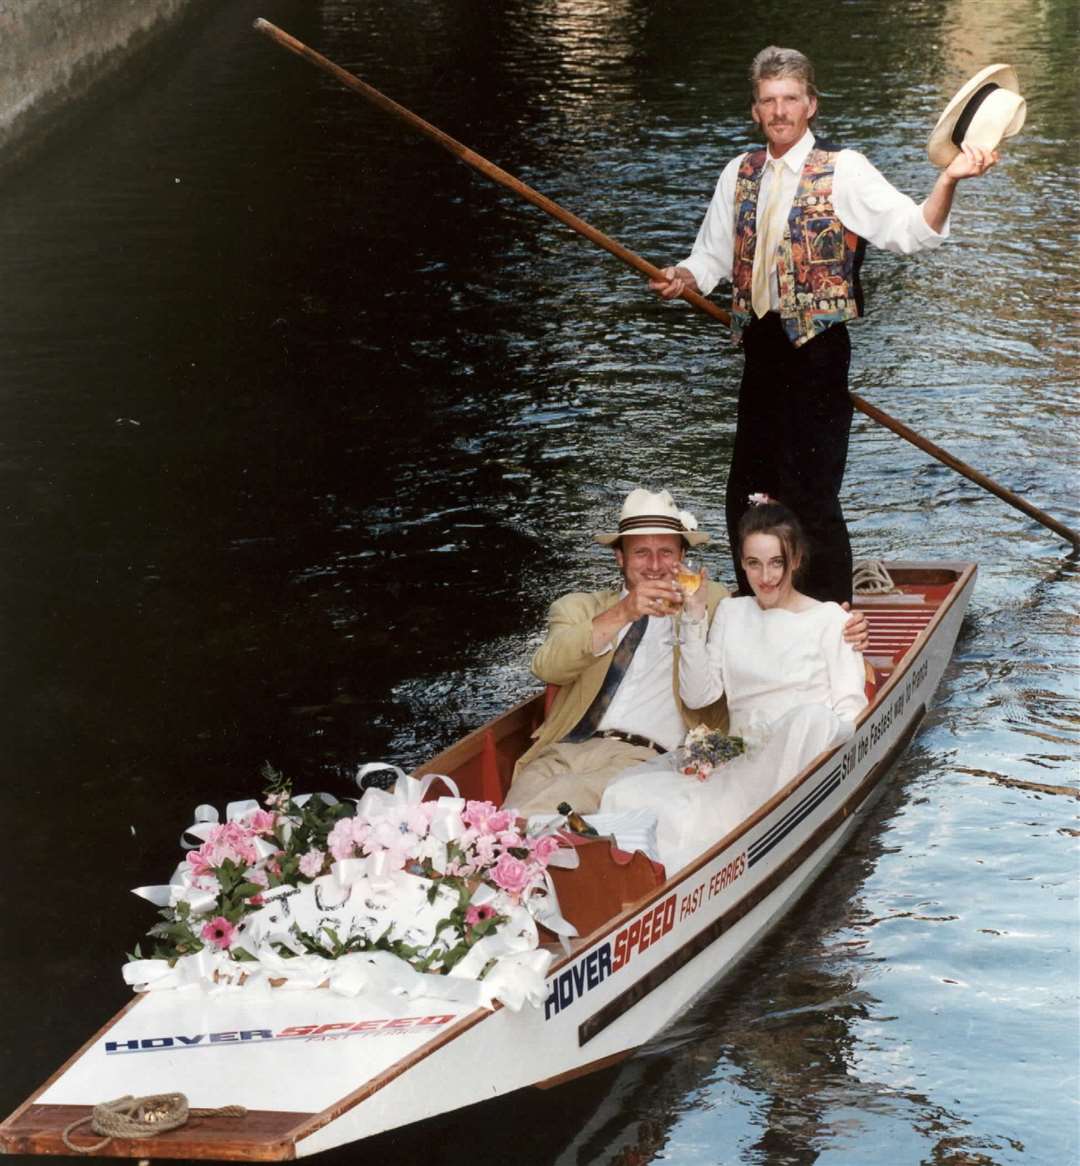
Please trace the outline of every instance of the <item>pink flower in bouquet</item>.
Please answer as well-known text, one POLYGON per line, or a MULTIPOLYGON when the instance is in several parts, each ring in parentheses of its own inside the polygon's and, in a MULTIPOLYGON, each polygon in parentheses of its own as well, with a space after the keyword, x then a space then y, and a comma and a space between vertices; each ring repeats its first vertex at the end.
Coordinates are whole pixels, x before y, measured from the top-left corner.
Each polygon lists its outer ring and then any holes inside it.
POLYGON ((235 820, 230 820, 212 827, 207 841, 223 847, 239 848, 250 842, 249 832, 241 823, 235 820))
POLYGON ((317 848, 312 848, 299 859, 299 870, 306 878, 315 879, 320 875, 325 861, 325 853, 317 848))
POLYGON ((526 843, 524 838, 514 830, 504 830, 498 834, 498 842, 503 849, 522 849, 526 847, 526 843))
POLYGON ((528 840, 528 844, 532 857, 538 862, 546 866, 551 856, 560 849, 561 845, 558 838, 552 835, 543 835, 528 840))
POLYGON ((252 840, 252 836, 243 826, 235 821, 213 827, 210 831, 207 839, 199 849, 208 867, 218 867, 228 859, 240 866, 253 865, 257 860, 257 854, 252 840))
POLYGON ((366 825, 367 831, 363 848, 363 853, 370 856, 383 855, 388 869, 401 869, 412 856, 420 841, 418 837, 406 828, 404 821, 405 811, 395 811, 366 825))
POLYGON ((419 803, 410 807, 405 819, 405 824, 411 832, 422 838, 428 834, 435 808, 435 802, 419 803))
POLYGON ((515 813, 503 810, 491 815, 486 822, 485 828, 487 832, 498 834, 512 829, 515 822, 515 813))
POLYGON ((251 816, 249 823, 249 828, 255 835, 264 835, 273 833, 277 819, 276 814, 263 810, 257 810, 251 816))
POLYGON ((272 809, 279 809, 284 807, 289 799, 289 794, 285 792, 269 793, 264 797, 264 804, 272 809))
POLYGON ((475 840, 472 849, 476 857, 477 864, 482 867, 489 866, 495 862, 496 854, 497 839, 492 835, 482 835, 475 840))
POLYGON ((203 940, 210 944, 223 950, 227 950, 232 944, 235 931, 234 925, 221 915, 205 923, 200 933, 203 940))
POLYGON ((245 872, 245 879, 249 882, 264 888, 269 888, 269 878, 265 870, 258 868, 253 868, 245 872))
POLYGON ((505 828, 504 824, 494 827, 489 825, 489 820, 494 816, 497 820, 503 815, 491 801, 467 801, 462 817, 465 824, 481 832, 494 832, 500 828, 505 828))
POLYGON ((495 884, 505 891, 513 895, 520 895, 531 883, 533 879, 533 871, 529 864, 515 857, 505 851, 491 870, 490 875, 495 884))
POLYGON ((186 861, 195 876, 203 876, 211 874, 212 868, 202 847, 189 851, 186 857, 186 861))
POLYGON ((329 832, 327 839, 327 846, 335 860, 340 861, 353 857, 355 852, 355 843, 353 831, 354 819, 345 818, 337 821, 329 832))
POLYGON ((475 926, 492 918, 495 914, 494 908, 490 905, 471 905, 466 909, 465 920, 466 926, 475 926))
POLYGON ((389 817, 373 823, 366 844, 369 851, 381 850, 396 851, 401 851, 409 848, 410 841, 415 841, 413 837, 403 832, 400 824, 389 817))

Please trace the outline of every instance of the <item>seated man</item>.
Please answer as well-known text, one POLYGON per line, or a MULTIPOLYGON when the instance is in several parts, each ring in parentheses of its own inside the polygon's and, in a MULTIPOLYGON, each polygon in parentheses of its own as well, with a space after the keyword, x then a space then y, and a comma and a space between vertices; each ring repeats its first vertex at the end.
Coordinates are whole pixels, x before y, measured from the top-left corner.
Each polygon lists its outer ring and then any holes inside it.
MULTIPOLYGON (((547 637, 532 659, 533 673, 541 680, 561 688, 532 745, 519 760, 504 805, 523 815, 554 812, 565 801, 581 814, 595 812, 607 783, 623 770, 681 745, 688 729, 700 723, 725 729, 728 717, 724 700, 694 711, 683 706, 678 689, 678 653, 669 616, 681 607, 682 597, 672 578, 685 549, 710 541, 690 513, 679 510, 668 491, 657 493, 635 488, 624 501, 617 532, 595 534, 596 542, 612 546, 623 580, 623 589, 566 595, 551 606, 547 637)), ((850 619, 844 636, 859 649, 865 637, 866 619, 859 613, 850 619)), ((721 584, 709 581, 706 598, 707 618, 710 624, 718 603, 729 594, 721 584)))

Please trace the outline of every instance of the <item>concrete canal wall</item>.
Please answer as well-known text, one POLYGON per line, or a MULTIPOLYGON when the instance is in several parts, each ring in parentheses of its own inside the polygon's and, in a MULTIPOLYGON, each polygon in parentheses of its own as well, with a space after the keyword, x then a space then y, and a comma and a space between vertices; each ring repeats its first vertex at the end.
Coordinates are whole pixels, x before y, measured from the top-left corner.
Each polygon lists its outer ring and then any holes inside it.
POLYGON ((122 67, 159 33, 200 0, 0 0, 0 165, 20 156, 52 127, 63 123, 90 88, 122 67))

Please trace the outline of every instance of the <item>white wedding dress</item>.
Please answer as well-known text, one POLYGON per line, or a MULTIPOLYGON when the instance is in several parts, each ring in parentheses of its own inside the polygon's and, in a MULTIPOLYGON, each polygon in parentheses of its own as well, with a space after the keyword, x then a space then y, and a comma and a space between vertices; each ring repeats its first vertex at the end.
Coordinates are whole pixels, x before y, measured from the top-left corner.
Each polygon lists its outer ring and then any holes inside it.
POLYGON ((716 769, 706 782, 678 771, 675 752, 627 771, 607 786, 599 809, 604 814, 647 808, 656 812, 658 857, 671 875, 740 823, 799 772, 814 756, 852 736, 855 716, 866 706, 863 658, 842 639, 848 615, 835 603, 822 603, 800 612, 761 609, 753 596, 721 601, 706 639, 705 619, 695 624, 684 617, 680 669, 681 695, 688 708, 704 707, 727 693, 731 734, 746 737, 750 752, 716 769))

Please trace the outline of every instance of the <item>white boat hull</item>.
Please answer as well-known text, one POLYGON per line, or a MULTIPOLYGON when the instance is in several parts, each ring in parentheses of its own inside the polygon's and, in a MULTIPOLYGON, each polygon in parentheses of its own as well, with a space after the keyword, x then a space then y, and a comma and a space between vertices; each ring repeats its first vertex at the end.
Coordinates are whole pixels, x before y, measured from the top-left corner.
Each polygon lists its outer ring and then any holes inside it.
POLYGON ((626 1054, 657 1034, 732 967, 797 900, 856 828, 920 721, 949 661, 974 582, 974 568, 965 568, 949 599, 942 603, 859 722, 853 740, 823 756, 708 853, 587 938, 572 954, 553 965, 543 1007, 486 1011, 434 1000, 414 1000, 397 1016, 379 1002, 316 991, 160 992, 138 999, 85 1047, 46 1087, 0 1127, 0 1145, 10 1151, 50 1152, 59 1118, 119 1095, 181 1091, 193 1107, 245 1104, 268 1131, 261 1139, 218 1134, 219 1118, 199 1143, 167 1136, 149 1142, 116 1143, 105 1153, 160 1157, 285 1158, 305 1156, 531 1085, 553 1084, 626 1054), (53 1134, 26 1132, 48 1115, 53 1134))

